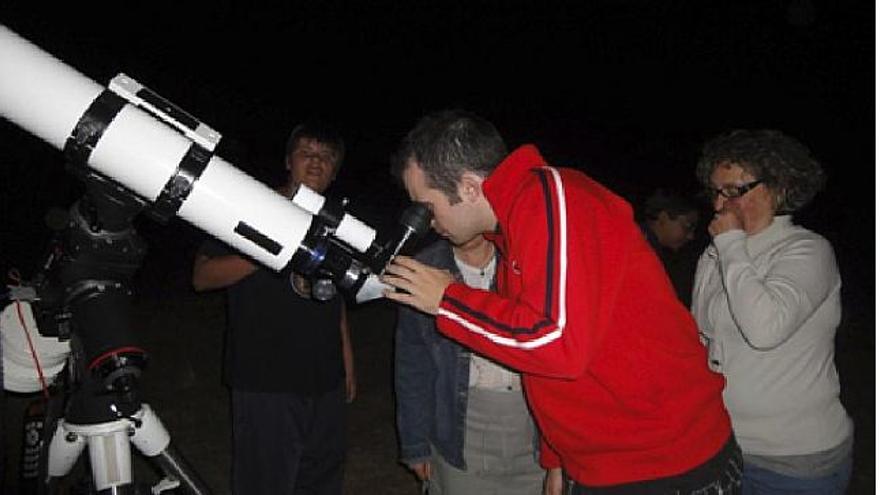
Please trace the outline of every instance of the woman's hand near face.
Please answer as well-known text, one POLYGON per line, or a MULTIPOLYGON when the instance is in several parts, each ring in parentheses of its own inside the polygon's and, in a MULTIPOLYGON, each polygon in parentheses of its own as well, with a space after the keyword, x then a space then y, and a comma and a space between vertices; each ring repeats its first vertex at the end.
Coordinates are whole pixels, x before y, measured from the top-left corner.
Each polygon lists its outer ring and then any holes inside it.
POLYGON ((732 230, 740 230, 744 229, 744 224, 741 212, 734 202, 728 200, 724 205, 720 211, 716 212, 708 227, 709 234, 714 237, 722 233, 732 230))

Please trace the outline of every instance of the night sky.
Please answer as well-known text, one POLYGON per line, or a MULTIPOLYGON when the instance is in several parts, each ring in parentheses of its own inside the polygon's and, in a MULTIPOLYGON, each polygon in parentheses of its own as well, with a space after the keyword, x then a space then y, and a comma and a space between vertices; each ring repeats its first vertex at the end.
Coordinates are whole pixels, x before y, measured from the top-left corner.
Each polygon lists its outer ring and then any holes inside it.
MULTIPOLYGON (((387 160, 399 139, 425 111, 461 106, 494 121, 510 146, 535 142, 553 164, 579 168, 636 203, 656 186, 695 189, 693 170, 701 141, 734 127, 776 127, 804 141, 827 167, 829 186, 802 215, 801 222, 833 240, 844 272, 873 295, 874 235, 875 17, 872 2, 777 0, 759 2, 588 0, 576 2, 364 2, 342 8, 336 2, 285 2, 283 7, 253 7, 225 1, 207 2, 203 8, 114 2, 115 7, 63 7, 35 10, 32 2, 2 2, 0 22, 103 85, 123 71, 225 135, 218 154, 260 180, 271 181, 282 167, 284 141, 292 125, 314 116, 337 120, 351 150, 337 183, 327 194, 350 197, 352 212, 378 227, 388 223, 405 199, 389 178, 387 160)), ((50 206, 66 207, 82 193, 75 180, 65 174, 61 153, 3 120, 0 127, 0 265, 28 270, 47 235, 41 219, 50 206)), ((143 226, 164 249, 197 236, 178 219, 167 226, 143 226)))

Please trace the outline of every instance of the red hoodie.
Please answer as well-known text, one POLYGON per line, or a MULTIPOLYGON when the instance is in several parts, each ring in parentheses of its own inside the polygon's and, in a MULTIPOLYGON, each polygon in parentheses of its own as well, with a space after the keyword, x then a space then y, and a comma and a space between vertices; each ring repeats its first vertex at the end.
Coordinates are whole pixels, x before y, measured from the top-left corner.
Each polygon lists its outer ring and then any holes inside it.
POLYGON ((455 283, 447 288, 436 320, 441 333, 477 351, 523 372, 523 380, 530 406, 544 436, 540 463, 546 468, 561 467, 581 485, 604 486, 674 476, 689 471, 716 455, 731 434, 730 420, 722 403, 723 376, 708 371, 705 351, 689 311, 679 302, 662 266, 635 223, 628 203, 577 170, 549 168, 534 146, 523 146, 507 157, 482 185, 499 223, 497 231, 488 237, 499 247, 497 294, 455 283))

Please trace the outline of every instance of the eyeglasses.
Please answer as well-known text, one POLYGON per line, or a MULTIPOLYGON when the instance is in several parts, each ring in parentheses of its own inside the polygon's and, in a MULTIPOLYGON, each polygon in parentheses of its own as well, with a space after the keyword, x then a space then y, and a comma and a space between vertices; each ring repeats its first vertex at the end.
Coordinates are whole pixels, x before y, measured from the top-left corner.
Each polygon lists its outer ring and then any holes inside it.
POLYGON ((714 200, 719 194, 725 198, 730 199, 740 198, 759 185, 763 183, 763 180, 759 179, 739 186, 733 185, 726 186, 719 188, 709 188, 705 191, 706 195, 710 200, 714 200))

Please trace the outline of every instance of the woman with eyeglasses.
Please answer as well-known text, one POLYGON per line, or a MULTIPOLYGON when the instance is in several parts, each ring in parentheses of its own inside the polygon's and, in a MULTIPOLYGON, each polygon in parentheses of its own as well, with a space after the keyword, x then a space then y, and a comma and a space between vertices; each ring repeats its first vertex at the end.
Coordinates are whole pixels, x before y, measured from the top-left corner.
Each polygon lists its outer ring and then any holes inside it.
POLYGON ((832 246, 825 238, 792 222, 791 214, 807 204, 825 184, 821 166, 802 143, 776 130, 738 130, 716 137, 705 144, 695 173, 706 188, 715 213, 708 227, 712 240, 698 262, 691 307, 708 350, 709 367, 727 378, 724 396, 744 458, 743 494, 844 494, 852 468, 853 423, 839 400, 839 378, 834 362, 834 339, 841 315, 841 281, 832 246))

